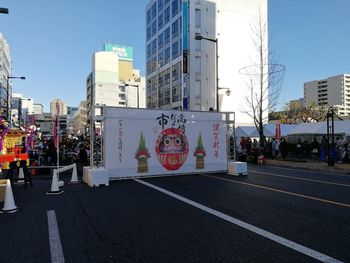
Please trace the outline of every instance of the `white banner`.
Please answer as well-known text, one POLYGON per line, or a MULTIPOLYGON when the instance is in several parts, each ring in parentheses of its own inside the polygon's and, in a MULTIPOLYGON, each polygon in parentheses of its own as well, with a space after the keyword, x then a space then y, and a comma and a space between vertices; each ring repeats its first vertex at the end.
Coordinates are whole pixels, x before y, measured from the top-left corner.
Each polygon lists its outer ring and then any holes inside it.
POLYGON ((187 111, 153 110, 105 107, 104 112, 104 153, 105 167, 108 171, 110 178, 156 175, 164 175, 222 171, 227 171, 227 152, 225 115, 217 112, 193 112, 187 111))

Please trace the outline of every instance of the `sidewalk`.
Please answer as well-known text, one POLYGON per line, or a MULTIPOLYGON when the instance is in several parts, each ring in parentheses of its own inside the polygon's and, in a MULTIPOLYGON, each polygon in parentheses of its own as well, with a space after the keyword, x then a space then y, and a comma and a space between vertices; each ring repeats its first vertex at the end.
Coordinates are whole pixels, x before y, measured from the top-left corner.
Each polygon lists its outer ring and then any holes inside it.
POLYGON ((334 166, 327 166, 329 165, 325 162, 306 160, 295 161, 293 160, 266 160, 266 165, 273 166, 284 167, 289 168, 302 169, 314 171, 333 173, 337 174, 350 175, 350 164, 337 163, 336 162, 334 166))

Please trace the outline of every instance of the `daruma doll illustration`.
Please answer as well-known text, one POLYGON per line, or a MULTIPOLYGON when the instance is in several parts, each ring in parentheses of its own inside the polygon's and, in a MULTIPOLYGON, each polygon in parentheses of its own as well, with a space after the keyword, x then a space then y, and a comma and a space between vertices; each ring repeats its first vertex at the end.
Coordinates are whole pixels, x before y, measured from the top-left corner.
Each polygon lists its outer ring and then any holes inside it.
POLYGON ((189 150, 188 141, 186 136, 180 129, 176 128, 167 128, 160 133, 157 139, 155 147, 156 156, 163 167, 168 170, 177 170, 183 165, 187 158, 189 150))

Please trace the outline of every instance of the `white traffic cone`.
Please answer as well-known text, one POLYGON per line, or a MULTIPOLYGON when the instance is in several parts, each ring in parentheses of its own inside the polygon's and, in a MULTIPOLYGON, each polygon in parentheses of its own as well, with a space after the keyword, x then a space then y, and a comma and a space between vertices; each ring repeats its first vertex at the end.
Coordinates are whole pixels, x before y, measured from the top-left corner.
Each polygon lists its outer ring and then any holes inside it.
POLYGON ((14 200, 13 194, 12 191, 11 183, 9 179, 7 179, 5 193, 4 207, 1 211, 1 213, 13 213, 18 211, 18 207, 16 207, 14 200))
POLYGON ((59 189, 58 179, 57 177, 57 173, 55 169, 53 172, 52 184, 51 185, 51 190, 46 193, 48 195, 57 195, 63 193, 64 191, 59 189))
POLYGON ((77 174, 77 169, 76 164, 76 163, 72 165, 74 165, 73 168, 72 176, 70 181, 69 184, 74 184, 79 183, 78 177, 77 174))
POLYGON ((22 166, 20 169, 19 167, 18 182, 16 183, 20 184, 24 184, 24 174, 22 166))

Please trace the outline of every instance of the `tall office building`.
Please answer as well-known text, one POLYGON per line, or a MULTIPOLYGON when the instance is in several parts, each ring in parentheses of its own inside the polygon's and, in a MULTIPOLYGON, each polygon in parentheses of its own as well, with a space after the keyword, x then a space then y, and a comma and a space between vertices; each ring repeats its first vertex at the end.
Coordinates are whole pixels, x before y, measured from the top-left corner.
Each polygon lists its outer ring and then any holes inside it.
POLYGON ((0 115, 5 116, 6 116, 6 112, 8 104, 7 105, 8 98, 11 98, 12 96, 11 81, 8 81, 8 76, 12 76, 12 68, 11 61, 10 50, 9 46, 2 33, 0 33, 0 115), (9 89, 10 94, 6 93, 9 89))
POLYGON ((334 76, 324 79, 320 80, 316 80, 304 83, 304 97, 306 104, 315 103, 319 106, 333 106, 337 111, 340 116, 345 116, 350 115, 350 74, 344 74, 340 75, 334 76))
MULTIPOLYGON (((260 13, 262 24, 267 26, 267 0, 150 0, 146 8, 146 82, 147 108, 179 109, 201 111, 207 111, 212 106, 215 110, 219 106, 219 111, 236 111, 236 123, 251 123, 252 121, 246 114, 241 111, 248 88, 244 76, 239 73, 240 69, 246 66, 258 64, 257 49, 252 38, 252 25, 256 23, 260 13), (226 95, 227 90, 231 91, 231 96, 226 95)), ((263 48, 267 51, 268 44, 266 40, 263 48)), ((264 36, 267 41, 267 29, 264 36)))
MULTIPOLYGON (((87 92, 87 100, 88 115, 89 115, 93 105, 101 105, 123 107, 134 107, 145 108, 145 83, 144 78, 141 77, 139 70, 133 69, 133 51, 132 47, 118 45, 109 43, 104 45, 103 51, 97 52, 93 55, 92 67, 92 71, 89 75, 86 82, 87 92)), ((94 114, 99 115, 98 108, 94 114)))

